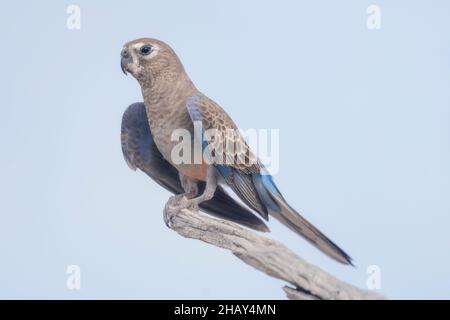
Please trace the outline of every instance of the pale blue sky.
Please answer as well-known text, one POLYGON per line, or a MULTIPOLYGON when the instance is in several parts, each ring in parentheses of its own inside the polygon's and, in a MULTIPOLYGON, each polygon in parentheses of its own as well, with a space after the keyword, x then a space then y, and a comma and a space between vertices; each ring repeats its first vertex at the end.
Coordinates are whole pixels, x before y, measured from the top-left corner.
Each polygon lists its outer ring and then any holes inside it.
POLYGON ((169 195, 141 173, 130 171, 123 160, 120 147, 120 124, 122 113, 130 103, 142 100, 137 81, 120 73, 119 56, 123 43, 142 36, 155 37, 172 44, 198 88, 221 104, 242 128, 280 128, 280 172, 274 177, 289 202, 354 257, 357 269, 336 264, 278 223, 271 222, 272 235, 309 261, 356 286, 365 287, 367 265, 380 265, 382 293, 392 298, 450 298, 450 26, 448 1, 235 1, 190 1, 17 1, 0 3, 0 27, 2 34, 1 118, 0 135, 2 154, 0 161, 0 298, 284 298, 281 281, 271 279, 240 262, 228 252, 180 236, 166 228, 162 219, 162 208, 169 195), (65 268, 72 263, 82 267, 82 290, 67 291, 65 268), (374 3, 382 7, 381 31, 366 29, 366 8, 374 3), (81 6, 81 31, 66 29, 66 6, 73 3, 81 6))

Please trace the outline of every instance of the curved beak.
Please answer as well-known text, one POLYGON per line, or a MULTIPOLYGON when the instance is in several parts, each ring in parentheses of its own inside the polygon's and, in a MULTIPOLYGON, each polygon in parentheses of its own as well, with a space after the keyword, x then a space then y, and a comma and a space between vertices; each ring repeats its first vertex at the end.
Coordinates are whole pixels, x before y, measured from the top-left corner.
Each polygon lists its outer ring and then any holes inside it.
POLYGON ((124 74, 127 75, 127 68, 128 64, 132 63, 133 61, 132 57, 129 53, 127 49, 124 48, 121 53, 121 68, 124 74))

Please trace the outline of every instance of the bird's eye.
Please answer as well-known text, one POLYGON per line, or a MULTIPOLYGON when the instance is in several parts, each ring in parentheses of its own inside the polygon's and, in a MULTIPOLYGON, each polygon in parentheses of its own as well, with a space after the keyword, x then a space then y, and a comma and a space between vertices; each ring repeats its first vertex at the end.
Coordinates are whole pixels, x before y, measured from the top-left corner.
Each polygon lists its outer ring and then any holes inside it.
POLYGON ((151 53, 152 51, 152 47, 149 45, 145 45, 141 47, 140 50, 141 54, 143 55, 147 55, 151 53))

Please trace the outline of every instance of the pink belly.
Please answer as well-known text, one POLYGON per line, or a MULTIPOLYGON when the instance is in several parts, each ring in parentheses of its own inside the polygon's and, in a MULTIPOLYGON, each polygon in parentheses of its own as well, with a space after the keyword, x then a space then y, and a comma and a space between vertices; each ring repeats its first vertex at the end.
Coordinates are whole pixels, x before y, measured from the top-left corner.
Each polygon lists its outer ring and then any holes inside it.
POLYGON ((189 165, 183 164, 185 165, 178 165, 177 168, 182 174, 196 180, 205 181, 207 180, 207 165, 205 164, 201 164, 189 165))

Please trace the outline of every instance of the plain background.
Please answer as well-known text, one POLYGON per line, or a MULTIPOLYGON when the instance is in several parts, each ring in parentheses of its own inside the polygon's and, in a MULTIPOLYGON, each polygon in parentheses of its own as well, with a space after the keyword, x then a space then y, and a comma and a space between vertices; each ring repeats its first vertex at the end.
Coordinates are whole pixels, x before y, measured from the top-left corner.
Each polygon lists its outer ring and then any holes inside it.
POLYGON ((120 124, 123 111, 130 103, 142 100, 137 81, 121 73, 118 58, 124 42, 141 37, 155 37, 172 44, 197 87, 224 107, 241 128, 280 128, 280 170, 274 178, 290 203, 353 256, 357 268, 341 266, 274 221, 269 224, 274 236, 309 261, 342 279, 365 288, 368 265, 380 266, 382 293, 391 298, 450 298, 450 89, 449 2, 445 1, 227 1, 164 1, 13 1, 0 4, 0 15, 2 75, 0 79, 2 101, 0 135, 1 148, 0 169, 0 298, 283 298, 282 282, 268 277, 240 262, 229 253, 193 240, 184 239, 164 226, 161 210, 169 195, 142 173, 129 170, 122 157, 120 146, 120 124), (81 266, 81 291, 66 289, 66 266, 73 264, 81 266), (366 8, 373 3, 381 7, 381 30, 366 29, 366 8), (81 6, 81 30, 66 29, 67 7, 70 3, 81 6))

